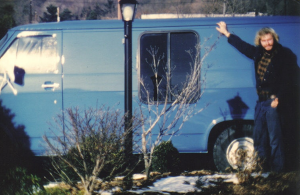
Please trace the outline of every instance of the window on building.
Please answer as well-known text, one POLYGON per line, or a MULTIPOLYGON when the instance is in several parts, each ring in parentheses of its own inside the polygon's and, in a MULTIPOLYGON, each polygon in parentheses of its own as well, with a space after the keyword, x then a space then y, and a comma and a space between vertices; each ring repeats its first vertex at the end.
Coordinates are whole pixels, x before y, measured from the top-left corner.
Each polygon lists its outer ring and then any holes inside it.
POLYGON ((154 102, 165 102, 165 100, 172 103, 185 86, 187 80, 187 76, 191 74, 194 61, 197 54, 196 44, 198 46, 199 38, 195 32, 185 32, 173 32, 145 33, 140 37, 139 70, 139 80, 140 78, 139 94, 141 101, 145 103, 154 102))

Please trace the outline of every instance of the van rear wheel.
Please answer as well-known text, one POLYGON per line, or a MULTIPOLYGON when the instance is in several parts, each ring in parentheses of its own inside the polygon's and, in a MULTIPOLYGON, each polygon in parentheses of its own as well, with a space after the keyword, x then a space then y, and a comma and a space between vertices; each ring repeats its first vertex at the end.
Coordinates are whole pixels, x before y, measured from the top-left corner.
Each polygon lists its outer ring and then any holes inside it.
POLYGON ((234 169, 244 169, 252 165, 254 153, 254 146, 252 136, 253 129, 253 125, 249 124, 236 124, 238 125, 233 125, 227 128, 220 133, 217 137, 213 147, 213 157, 214 163, 216 167, 219 171, 223 172, 230 167, 234 169))

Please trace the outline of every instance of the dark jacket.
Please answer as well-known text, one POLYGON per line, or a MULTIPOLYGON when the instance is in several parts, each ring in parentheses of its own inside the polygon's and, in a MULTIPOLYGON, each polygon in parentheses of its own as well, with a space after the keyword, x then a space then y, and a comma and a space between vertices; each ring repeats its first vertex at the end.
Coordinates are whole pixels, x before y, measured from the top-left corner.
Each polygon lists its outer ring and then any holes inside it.
POLYGON ((249 58, 254 60, 255 71, 256 85, 257 90, 265 90, 271 92, 269 93, 278 97, 280 103, 284 104, 287 100, 286 96, 294 94, 298 91, 299 85, 299 68, 297 64, 297 58, 295 54, 289 49, 277 43, 273 46, 277 48, 277 54, 272 58, 270 63, 264 76, 263 82, 260 80, 257 72, 258 62, 261 60, 264 50, 263 46, 254 46, 242 40, 237 36, 233 34, 231 34, 227 41, 242 53, 249 58))

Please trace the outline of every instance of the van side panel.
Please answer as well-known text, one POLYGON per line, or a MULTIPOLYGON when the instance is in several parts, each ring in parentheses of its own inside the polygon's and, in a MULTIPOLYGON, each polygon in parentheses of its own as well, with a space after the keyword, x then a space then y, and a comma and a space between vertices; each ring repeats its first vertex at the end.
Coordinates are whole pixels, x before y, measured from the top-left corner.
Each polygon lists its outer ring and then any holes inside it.
POLYGON ((65 60, 63 67, 64 75, 64 108, 67 108, 77 106, 83 108, 95 107, 103 105, 110 106, 118 105, 118 107, 123 108, 123 101, 124 79, 124 71, 122 35, 122 31, 110 30, 86 30, 65 30, 63 36, 63 53, 65 60))

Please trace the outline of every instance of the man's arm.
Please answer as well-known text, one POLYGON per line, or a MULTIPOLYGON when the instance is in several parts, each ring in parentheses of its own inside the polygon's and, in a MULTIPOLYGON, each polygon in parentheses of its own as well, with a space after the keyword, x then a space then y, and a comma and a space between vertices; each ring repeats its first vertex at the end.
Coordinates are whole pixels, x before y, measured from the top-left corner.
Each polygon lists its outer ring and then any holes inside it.
POLYGON ((225 22, 221 21, 222 22, 217 23, 218 27, 216 27, 216 30, 220 32, 221 34, 225 35, 228 39, 228 43, 229 43, 233 46, 243 54, 249 58, 252 59, 254 59, 255 54, 256 50, 256 47, 244 41, 237 36, 233 34, 229 33, 229 32, 227 29, 227 25, 225 22))

